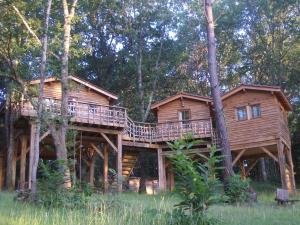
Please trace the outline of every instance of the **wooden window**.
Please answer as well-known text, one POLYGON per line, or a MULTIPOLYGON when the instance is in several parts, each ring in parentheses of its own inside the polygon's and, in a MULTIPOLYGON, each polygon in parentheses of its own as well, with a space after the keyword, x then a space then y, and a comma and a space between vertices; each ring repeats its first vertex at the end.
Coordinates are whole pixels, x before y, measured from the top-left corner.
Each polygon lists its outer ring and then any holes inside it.
POLYGON ((75 98, 70 98, 68 101, 68 111, 69 115, 75 115, 77 110, 77 99, 75 98))
POLYGON ((179 111, 179 121, 181 121, 185 122, 191 119, 190 112, 190 110, 181 110, 183 111, 179 111))
POLYGON ((238 121, 243 121, 248 119, 247 113, 247 109, 245 105, 244 107, 240 107, 236 108, 237 118, 238 121))
POLYGON ((252 105, 251 108, 251 114, 252 118, 257 118, 261 117, 261 108, 259 104, 255 105, 252 105))
POLYGON ((89 109, 89 113, 94 114, 98 113, 97 112, 97 106, 92 104, 89 104, 88 109, 89 107, 88 111, 89 109))

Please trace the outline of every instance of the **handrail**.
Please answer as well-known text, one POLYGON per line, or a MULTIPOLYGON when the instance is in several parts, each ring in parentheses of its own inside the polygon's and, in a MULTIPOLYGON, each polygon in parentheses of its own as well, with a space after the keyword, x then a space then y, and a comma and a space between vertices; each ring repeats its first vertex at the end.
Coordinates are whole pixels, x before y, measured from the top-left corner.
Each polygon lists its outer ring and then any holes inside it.
POLYGON ((203 119, 196 119, 183 121, 183 120, 164 122, 166 123, 149 123, 135 122, 127 116, 127 125, 124 131, 124 135, 128 137, 133 139, 133 141, 137 141, 156 142, 166 140, 166 141, 179 138, 188 133, 192 133, 193 136, 213 136, 211 118, 203 119))
MULTIPOLYGON (((68 108, 68 113, 71 118, 70 120, 74 122, 88 123, 93 124, 122 127, 125 127, 127 122, 127 114, 125 108, 121 107, 91 103, 79 101, 69 101, 68 108)), ((50 98, 44 98, 43 110, 52 114, 53 115, 59 115, 61 111, 60 105, 61 101, 60 99, 50 98)), ((36 111, 32 105, 29 101, 22 101, 19 106, 21 115, 26 116, 36 116, 36 111)))

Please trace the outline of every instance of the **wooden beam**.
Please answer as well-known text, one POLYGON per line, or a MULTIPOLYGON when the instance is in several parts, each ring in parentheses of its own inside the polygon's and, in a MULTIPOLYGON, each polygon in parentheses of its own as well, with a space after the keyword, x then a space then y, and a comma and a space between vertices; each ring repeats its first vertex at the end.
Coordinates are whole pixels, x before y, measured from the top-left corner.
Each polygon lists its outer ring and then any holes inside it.
POLYGON ((108 191, 108 154, 109 154, 108 150, 108 146, 106 143, 104 146, 103 156, 104 154, 103 162, 104 160, 103 167, 103 177, 104 185, 103 183, 104 187, 104 193, 107 193, 108 191))
POLYGON ((239 152, 237 156, 235 158, 232 164, 233 167, 238 161, 244 153, 246 150, 247 149, 243 149, 243 150, 239 152))
POLYGON ((40 141, 39 139, 40 142, 44 139, 50 134, 50 130, 48 130, 41 136, 40 137, 40 141))
MULTIPOLYGON (((116 152, 118 152, 118 149, 110 139, 109 139, 105 133, 100 133, 101 135, 108 143, 115 151, 116 152)), ((118 138, 119 136, 122 137, 121 134, 118 134, 118 138)), ((118 141, 119 143, 119 140, 118 141)))
POLYGON ((168 146, 164 144, 163 145, 159 144, 155 144, 140 142, 128 141, 127 137, 126 139, 123 139, 123 145, 125 146, 136 147, 147 148, 155 150, 158 148, 167 148, 168 146))
POLYGON ((286 154, 289 167, 290 182, 291 188, 290 188, 292 193, 295 193, 296 189, 295 177, 294 172, 294 167, 292 157, 291 150, 287 145, 286 148, 286 154))
POLYGON ((94 143, 92 143, 90 144, 92 148, 96 151, 101 158, 104 159, 104 156, 100 149, 98 148, 97 147, 94 143))
POLYGON ((85 131, 90 132, 99 133, 116 134, 118 134, 122 132, 119 130, 113 130, 98 128, 83 126, 70 125, 69 124, 68 129, 75 130, 85 131))
MULTIPOLYGON (((210 151, 208 148, 199 148, 197 149, 183 150, 181 151, 185 154, 193 154, 202 153, 206 153, 210 151)), ((176 151, 172 151, 172 150, 170 151, 162 151, 162 153, 160 153, 164 156, 177 154, 176 153, 176 151)))
POLYGON ((117 139, 117 170, 118 178, 117 176, 118 182, 118 192, 122 192, 122 184, 123 180, 122 171, 122 135, 120 134, 118 134, 117 139))
POLYGON ((29 161, 29 166, 28 183, 28 188, 31 189, 31 177, 33 161, 34 153, 34 138, 36 130, 36 123, 33 121, 31 121, 30 126, 31 124, 30 140, 30 144, 29 161))
POLYGON ((22 135, 20 139, 21 141, 21 147, 20 164, 20 189, 24 191, 26 179, 26 159, 27 141, 27 137, 26 135, 22 135))
POLYGON ((259 158, 255 160, 254 161, 250 166, 249 164, 249 167, 246 171, 246 176, 248 176, 250 172, 255 166, 259 160, 259 158))
POLYGON ((159 186, 159 190, 161 191, 165 191, 166 189, 166 177, 165 173, 164 158, 162 153, 162 149, 160 148, 157 149, 158 163, 158 170, 159 186))
POLYGON ((277 145, 278 153, 278 160, 280 171, 282 187, 283 189, 287 189, 286 171, 286 164, 284 154, 284 145, 279 138, 277 145))
POLYGON ((278 162, 278 158, 273 154, 266 148, 264 147, 260 147, 261 151, 262 150, 268 155, 275 161, 278 162))

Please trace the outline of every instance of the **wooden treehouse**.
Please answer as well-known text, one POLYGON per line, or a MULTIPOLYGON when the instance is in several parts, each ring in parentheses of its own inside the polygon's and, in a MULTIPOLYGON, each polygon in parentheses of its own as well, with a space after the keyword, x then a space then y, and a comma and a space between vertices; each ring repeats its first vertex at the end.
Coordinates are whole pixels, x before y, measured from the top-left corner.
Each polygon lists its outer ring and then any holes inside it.
MULTIPOLYGON (((195 139, 201 139, 202 143, 192 149, 191 153, 199 152, 208 153, 211 145, 217 143, 214 127, 212 98, 208 97, 185 93, 178 93, 152 105, 151 108, 156 115, 157 119, 156 123, 146 123, 136 122, 128 117, 126 108, 112 105, 117 96, 101 88, 74 76, 69 76, 70 88, 68 107, 70 118, 69 129, 77 131, 74 149, 74 154, 76 159, 84 157, 83 162, 88 169, 89 184, 94 185, 96 157, 100 157, 103 162, 101 177, 103 178, 104 191, 108 191, 109 185, 116 185, 119 192, 123 190, 122 183, 131 176, 140 152, 151 152, 157 154, 158 184, 160 190, 172 189, 174 185, 174 176, 166 156, 173 153, 168 147, 167 142, 182 138, 189 134, 195 139), (116 168, 118 182, 108 183, 108 168, 112 166, 116 168), (109 157, 114 157, 115 165, 109 165, 109 157)), ((295 190, 290 138, 287 123, 287 112, 291 110, 291 105, 279 87, 241 85, 241 86, 223 95, 224 113, 227 124, 234 165, 239 165, 243 176, 247 176, 260 157, 270 157, 278 162, 281 175, 282 186, 291 190, 295 190)), ((13 165, 13 182, 16 188, 23 188, 30 184, 31 157, 33 153, 33 146, 31 145, 35 131, 35 121, 36 113, 30 102, 22 98, 16 107, 15 136, 15 147, 13 165)), ((60 81, 54 78, 50 78, 45 81, 44 94, 45 114, 54 115, 60 113, 61 86, 60 81)), ((44 130, 40 138, 41 143, 40 158, 45 159, 53 159, 57 158, 53 150, 53 142, 49 130, 44 130)), ((0 187, 3 186, 5 170, 5 150, 0 153, 0 187)), ((39 79, 29 83, 33 86, 39 84, 39 79)))

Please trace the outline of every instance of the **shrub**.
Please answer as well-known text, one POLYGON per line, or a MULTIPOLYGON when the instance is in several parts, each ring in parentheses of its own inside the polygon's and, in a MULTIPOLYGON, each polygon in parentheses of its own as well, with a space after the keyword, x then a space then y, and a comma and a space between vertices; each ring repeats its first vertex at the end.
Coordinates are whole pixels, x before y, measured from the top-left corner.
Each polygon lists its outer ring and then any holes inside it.
POLYGON ((91 188, 84 184, 77 184, 72 188, 67 190, 63 186, 64 180, 63 175, 59 169, 63 166, 61 161, 55 160, 57 161, 50 161, 46 163, 44 161, 40 161, 40 165, 39 163, 41 174, 41 178, 38 179, 38 202, 44 206, 49 207, 59 207, 76 208, 80 208, 85 206, 87 202, 87 198, 92 194, 91 188))
POLYGON ((225 193, 227 197, 227 201, 232 204, 243 203, 247 202, 249 199, 250 195, 249 188, 250 188, 249 181, 248 179, 244 180, 242 179, 240 175, 236 174, 228 178, 228 183, 225 190, 225 193))
POLYGON ((216 155, 216 148, 211 149, 209 157, 207 157, 201 154, 197 154, 201 159, 207 161, 204 163, 200 163, 199 160, 195 160, 188 154, 186 154, 194 145, 199 144, 199 141, 185 140, 179 140, 169 144, 170 147, 175 153, 168 158, 172 161, 173 170, 177 176, 176 189, 177 192, 183 200, 179 204, 175 205, 175 209, 173 212, 172 224, 183 224, 180 222, 185 222, 185 224, 212 224, 212 221, 208 220, 205 212, 210 205, 214 203, 219 202, 222 198, 221 194, 218 192, 220 184, 219 180, 216 175, 216 171, 218 170, 217 164, 221 161, 220 157, 216 155), (194 221, 199 221, 199 223, 192 222, 194 221))

